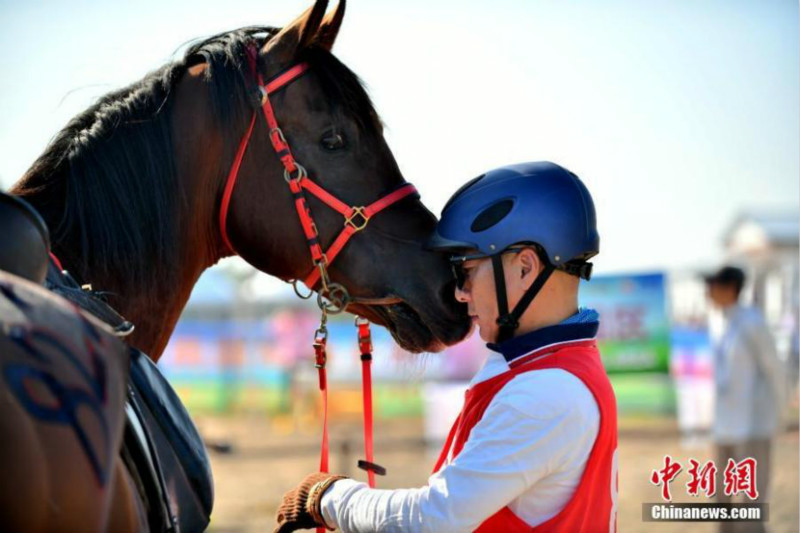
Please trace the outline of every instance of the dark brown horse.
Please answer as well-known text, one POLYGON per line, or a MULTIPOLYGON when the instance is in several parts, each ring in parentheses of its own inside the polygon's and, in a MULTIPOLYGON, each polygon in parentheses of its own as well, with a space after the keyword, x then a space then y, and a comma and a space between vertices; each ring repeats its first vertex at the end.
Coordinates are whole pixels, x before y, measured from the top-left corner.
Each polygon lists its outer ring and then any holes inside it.
MULTIPOLYGON (((383 137, 381 123, 357 77, 330 53, 344 15, 344 1, 326 17, 326 1, 320 1, 294 22, 279 31, 268 27, 246 28, 212 37, 190 47, 183 59, 159 69, 133 85, 105 96, 66 126, 11 192, 35 206, 51 229, 54 254, 77 279, 107 293, 109 304, 137 326, 129 342, 158 360, 197 279, 205 269, 231 253, 220 234, 219 211, 228 172, 240 140, 257 105, 257 87, 247 63, 248 48, 258 46, 256 68, 265 80, 302 61, 310 67, 302 77, 271 97, 277 118, 294 154, 315 181, 332 194, 353 206, 369 205, 405 182, 383 137)), ((417 197, 409 196, 378 214, 348 245, 329 268, 331 280, 344 286, 354 297, 391 304, 352 303, 347 309, 387 327, 400 345, 410 351, 437 351, 464 338, 470 327, 464 310, 454 301, 446 259, 424 250, 423 243, 436 221, 417 197)), ((226 219, 228 238, 241 256, 258 269, 286 280, 304 279, 312 268, 309 251, 279 159, 271 148, 267 126, 260 116, 243 161, 226 219)), ((103 490, 112 503, 78 529, 138 530, 144 523, 131 476, 118 458, 103 490)), ((81 457, 70 457, 35 423, 25 437, 55 461, 73 461, 73 476, 92 473, 81 457)), ((311 196, 308 203, 325 248, 343 226, 342 216, 311 196)), ((36 526, 43 530, 78 521, 58 520, 86 506, 62 507, 36 526)), ((120 411, 108 413, 105 427, 119 428, 120 411)), ((69 484, 70 480, 50 475, 48 484, 69 484)), ((119 442, 119 432, 106 437, 106 442, 119 442)))
MULTIPOLYGON (((255 85, 246 68, 246 46, 255 40, 261 44, 257 67, 266 80, 301 60, 309 64, 309 72, 272 97, 276 115, 295 155, 313 179, 350 205, 367 205, 405 182, 383 137, 381 123, 357 77, 329 52, 342 21, 344 2, 324 21, 325 1, 279 32, 269 28, 249 28, 215 36, 191 47, 182 60, 159 69, 141 81, 105 97, 70 122, 11 191, 36 207, 51 228, 54 252, 76 279, 112 294, 110 304, 137 326, 130 342, 158 360, 197 279, 204 270, 231 253, 221 242, 218 214, 225 179, 238 144, 252 114, 255 85)), ((398 297, 404 302, 387 306, 355 306, 351 310, 387 327, 401 346, 413 352, 436 351, 463 338, 468 326, 447 285, 451 277, 444 258, 423 250, 422 244, 436 220, 418 199, 408 198, 376 216, 367 229, 354 237, 330 269, 332 279, 344 285, 353 295, 367 298, 398 297)), ((303 278, 313 268, 282 167, 271 148, 266 123, 259 117, 233 195, 227 221, 231 240, 242 257, 258 269, 286 280, 303 278)), ((309 203, 325 246, 343 226, 343 217, 311 196, 309 203)))

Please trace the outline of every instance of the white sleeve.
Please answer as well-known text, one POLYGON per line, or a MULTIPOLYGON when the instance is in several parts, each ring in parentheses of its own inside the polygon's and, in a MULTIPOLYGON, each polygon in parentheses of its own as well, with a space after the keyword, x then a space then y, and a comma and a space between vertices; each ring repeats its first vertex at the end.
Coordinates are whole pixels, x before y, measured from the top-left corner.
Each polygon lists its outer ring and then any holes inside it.
POLYGON ((428 485, 420 488, 391 490, 369 489, 365 484, 350 480, 337 481, 325 494, 322 500, 322 513, 328 525, 340 528, 344 533, 391 532, 472 532, 486 519, 510 503, 542 478, 578 456, 588 456, 595 439, 599 425, 599 413, 589 391, 591 407, 570 402, 570 390, 553 391, 549 386, 531 387, 530 380, 518 380, 518 376, 499 392, 473 430, 461 453, 451 463, 429 478, 428 485), (582 434, 594 435, 585 439, 575 437, 582 434))
POLYGON ((758 367, 772 385, 771 389, 775 397, 776 405, 780 408, 783 404, 783 399, 785 395, 786 379, 783 364, 778 355, 773 337, 767 325, 761 318, 748 323, 745 332, 748 345, 758 367))

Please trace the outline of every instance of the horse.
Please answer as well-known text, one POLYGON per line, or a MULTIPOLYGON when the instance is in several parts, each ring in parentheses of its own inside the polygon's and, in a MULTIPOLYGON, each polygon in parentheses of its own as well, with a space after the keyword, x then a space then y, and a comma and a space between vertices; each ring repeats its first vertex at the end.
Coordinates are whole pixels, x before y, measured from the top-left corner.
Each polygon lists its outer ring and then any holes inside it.
MULTIPOLYGON (((343 0, 327 15, 327 0, 320 0, 285 28, 254 26, 215 35, 192 44, 182 57, 127 87, 108 94, 68 123, 10 192, 34 206, 51 230, 54 270, 69 272, 69 291, 83 286, 90 295, 98 295, 136 328, 125 339, 132 348, 131 378, 165 389, 143 352, 157 362, 200 274, 223 258, 236 253, 257 269, 287 281, 305 280, 310 288, 331 297, 334 285, 348 296, 337 300, 346 310, 387 328, 398 344, 409 352, 438 351, 463 339, 471 328, 464 306, 454 301, 452 279, 446 257, 424 250, 424 242, 437 222, 433 215, 409 189, 383 136, 383 126, 359 78, 330 52, 346 11, 343 0), (268 89, 291 70, 296 75, 273 93, 268 89), (337 239, 343 228, 354 237, 344 245, 337 239), (273 117, 261 120, 258 111, 269 106, 273 117), (327 259, 332 247, 341 252, 334 262, 327 259), (313 195, 301 194, 306 185, 317 187, 313 195)), ((21 529, 51 530, 68 523, 75 529, 129 531, 177 528, 169 515, 163 527, 147 519, 139 472, 116 454, 105 477, 95 477, 102 500, 88 492, 71 494, 71 499, 93 498, 93 505, 66 505, 46 498, 60 492, 78 477, 92 478, 92 464, 85 453, 65 457, 47 422, 30 418, 31 431, 15 436, 15 451, 34 446, 48 461, 70 461, 70 477, 60 476, 41 468, 17 468, 13 483, 25 495, 24 486, 50 486, 38 496, 49 512, 21 529)), ((124 410, 116 407, 93 412, 107 430, 106 445, 119 443, 124 410)), ((77 439, 85 419, 73 417, 75 425, 60 440, 77 439)), ((119 398, 118 381, 104 380, 108 398, 119 398)), ((103 363, 101 351, 95 349, 81 365, 103 363)), ((3 454, 2 462, 32 460, 3 454)), ((104 365, 126 365, 128 359, 120 357, 104 365)), ((202 520, 182 529, 203 529, 202 520)), ((181 512, 167 505, 166 514, 181 512)))

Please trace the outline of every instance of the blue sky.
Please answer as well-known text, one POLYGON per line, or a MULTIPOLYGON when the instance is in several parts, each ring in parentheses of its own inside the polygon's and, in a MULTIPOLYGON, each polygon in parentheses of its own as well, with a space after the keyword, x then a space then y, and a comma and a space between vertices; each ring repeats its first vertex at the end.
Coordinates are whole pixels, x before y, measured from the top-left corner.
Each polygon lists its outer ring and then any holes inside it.
MULTIPOLYGON (((536 1, 494 0, 490 2, 351 0, 335 53, 364 79, 388 127, 387 138, 407 179, 418 186, 427 205, 437 212, 459 184, 488 169, 516 161, 549 159, 568 167, 584 179, 597 201, 602 251, 596 262, 599 272, 662 268, 709 267, 722 259, 720 241, 725 228, 742 209, 797 212, 800 201, 800 65, 797 2, 768 0, 536 1)), ((114 1, 0 2, 0 185, 6 188, 22 174, 57 130, 99 95, 131 82, 169 60, 176 48, 190 39, 248 24, 285 25, 311 3, 297 0, 224 2, 114 1)))

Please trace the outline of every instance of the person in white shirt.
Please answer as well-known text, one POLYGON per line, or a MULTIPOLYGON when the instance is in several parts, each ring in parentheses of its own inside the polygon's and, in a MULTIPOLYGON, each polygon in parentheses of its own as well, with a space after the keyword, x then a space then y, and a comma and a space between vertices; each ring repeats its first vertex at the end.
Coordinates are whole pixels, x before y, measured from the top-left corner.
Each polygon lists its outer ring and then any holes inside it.
POLYGON ((428 247, 448 253, 454 269, 456 299, 463 303, 489 350, 485 364, 470 383, 465 404, 427 484, 414 489, 374 490, 363 483, 325 473, 312 473, 285 496, 278 512, 276 533, 321 526, 349 533, 386 532, 556 531, 594 533, 616 530, 616 403, 596 347, 598 313, 578 307, 579 280, 591 278, 590 258, 600 251, 593 202, 586 187, 573 173, 553 163, 539 162, 508 166, 485 173, 460 189, 447 204, 428 247))
MULTIPOLYGON (((780 429, 785 381, 783 365, 778 357, 774 341, 763 316, 758 309, 739 304, 740 295, 745 282, 745 274, 741 269, 731 266, 724 266, 714 274, 706 277, 707 293, 712 305, 723 313, 725 320, 725 330, 714 346, 715 387, 716 397, 713 437, 717 447, 718 497, 723 503, 730 503, 731 497, 724 494, 722 477, 729 458, 737 462, 748 457, 756 459, 756 482, 759 495, 756 502, 766 502, 768 494, 772 442, 776 433, 780 429)), ((738 523, 750 532, 764 531, 764 522, 738 523)), ((736 531, 737 522, 721 522, 721 532, 736 531)))

